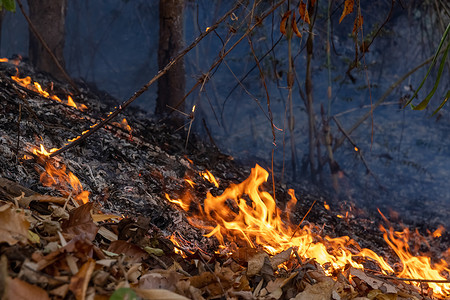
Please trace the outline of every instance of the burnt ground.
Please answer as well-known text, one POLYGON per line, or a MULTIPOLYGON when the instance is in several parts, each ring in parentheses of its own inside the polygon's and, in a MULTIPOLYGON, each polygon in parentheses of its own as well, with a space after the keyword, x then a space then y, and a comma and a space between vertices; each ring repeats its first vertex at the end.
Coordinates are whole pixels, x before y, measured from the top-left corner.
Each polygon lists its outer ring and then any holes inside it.
MULTIPOLYGON (((187 186, 186 176, 197 183, 194 193, 196 199, 201 203, 208 191, 217 196, 230 184, 242 182, 249 174, 251 167, 242 162, 237 162, 230 156, 222 153, 209 140, 190 135, 185 149, 187 131, 178 131, 166 124, 150 119, 146 113, 132 107, 128 109, 114 122, 100 130, 80 145, 65 152, 55 159, 78 177, 84 189, 90 192, 89 198, 96 208, 106 214, 114 214, 135 219, 142 218, 165 237, 176 231, 210 254, 217 246, 216 240, 203 237, 204 231, 193 228, 187 221, 184 214, 165 199, 165 192, 173 198, 182 195, 187 186), (204 180, 198 173, 207 169, 216 177, 220 184, 219 188, 204 180), (132 129, 131 133, 118 122, 125 117, 132 129)), ((40 194, 58 196, 62 195, 54 188, 42 186, 39 179, 44 167, 36 159, 32 159, 31 149, 43 143, 46 148, 60 147, 103 118, 118 104, 117 100, 78 81, 82 94, 74 96, 75 102, 84 104, 89 108, 84 112, 49 99, 18 85, 10 77, 16 74, 16 66, 8 63, 0 63, 0 156, 0 176, 40 194)), ((371 249, 383 256, 389 256, 390 252, 378 227, 380 223, 386 224, 375 210, 367 211, 354 203, 335 200, 320 189, 306 184, 301 186, 289 186, 284 184, 276 186, 277 204, 283 209, 289 198, 286 189, 294 187, 298 201, 291 219, 298 222, 307 214, 304 224, 313 223, 323 228, 323 234, 336 237, 346 235, 358 242, 363 247, 371 249), (332 204, 330 210, 325 210, 324 203, 332 204), (316 200, 309 214, 307 212, 316 200)), ((71 90, 67 85, 53 81, 47 76, 33 71, 24 63, 19 68, 20 77, 30 76, 53 94, 64 100, 71 90)), ((419 245, 418 251, 429 254, 437 259, 450 245, 450 235, 445 232, 436 243, 419 245)), ((403 224, 408 227, 417 228, 424 236, 434 229, 407 219, 402 220, 392 213, 389 217, 393 228, 401 229, 403 224)), ((30 208, 44 215, 51 214, 50 203, 30 202, 30 208)), ((270 181, 266 190, 271 191, 270 181)))

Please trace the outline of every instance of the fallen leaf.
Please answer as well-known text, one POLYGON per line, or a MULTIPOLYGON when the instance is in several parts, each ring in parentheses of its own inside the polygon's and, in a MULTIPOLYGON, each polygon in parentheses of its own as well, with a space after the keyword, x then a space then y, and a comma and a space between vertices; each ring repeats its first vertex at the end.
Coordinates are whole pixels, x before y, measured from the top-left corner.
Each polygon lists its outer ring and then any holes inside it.
POLYGON ((273 269, 274 270, 276 270, 280 264, 281 264, 289 260, 292 252, 292 247, 289 248, 279 253, 270 258, 270 262, 273 269))
POLYGON ((5 242, 12 246, 18 242, 26 243, 28 237, 28 231, 30 224, 26 219, 25 214, 22 210, 17 210, 13 204, 9 203, 0 207, 0 243, 5 242))
POLYGON ((325 281, 317 283, 312 285, 308 285, 303 292, 300 293, 294 298, 291 300, 330 300, 335 283, 333 280, 329 280, 331 281, 325 281))
POLYGON ((94 270, 95 264, 95 260, 89 259, 80 269, 77 274, 76 274, 71 278, 69 288, 74 294, 77 300, 84 300, 86 297, 86 293, 91 276, 94 270))
POLYGON ((367 298, 371 300, 397 300, 398 296, 397 297, 397 293, 389 293, 385 294, 380 290, 376 289, 371 291, 367 294, 367 298))
POLYGON ((112 252, 118 254, 123 254, 127 256, 127 261, 131 263, 135 263, 140 262, 144 259, 148 258, 149 256, 150 255, 139 247, 135 245, 121 240, 112 241, 107 251, 112 252))
POLYGON ((136 289, 136 288, 132 290, 134 290, 138 296, 144 299, 159 300, 189 300, 189 299, 183 296, 167 290, 159 289, 146 289, 148 290, 140 289, 136 289))
POLYGON ((345 0, 344 9, 339 21, 340 24, 344 18, 349 14, 353 12, 354 6, 354 0, 345 0))
POLYGON ((133 289, 129 288, 119 288, 111 295, 110 300, 134 300, 138 299, 136 293, 133 289))
POLYGON ((162 270, 153 270, 148 273, 141 276, 137 285, 137 288, 144 290, 161 289, 174 290, 177 282, 181 280, 182 275, 174 271, 162 270))
POLYGON ((260 272, 264 265, 265 259, 269 257, 267 253, 263 252, 261 252, 251 257, 248 262, 247 275, 250 277, 254 276, 260 273, 260 272))
POLYGON ((367 283, 370 287, 374 289, 378 289, 384 292, 385 293, 397 293, 397 289, 392 285, 379 279, 374 278, 367 275, 361 270, 353 268, 350 269, 350 274, 357 277, 367 283))
POLYGON ((62 224, 63 231, 74 235, 78 235, 84 233, 89 240, 93 241, 98 231, 98 226, 94 223, 90 213, 91 209, 92 209, 93 203, 89 202, 81 206, 70 211, 69 214, 70 215, 69 220, 65 220, 62 224))
POLYGON ((38 286, 32 285, 28 283, 17 278, 12 279, 9 276, 6 280, 6 289, 2 299, 26 300, 32 299, 35 300, 45 300, 50 299, 46 291, 38 286))

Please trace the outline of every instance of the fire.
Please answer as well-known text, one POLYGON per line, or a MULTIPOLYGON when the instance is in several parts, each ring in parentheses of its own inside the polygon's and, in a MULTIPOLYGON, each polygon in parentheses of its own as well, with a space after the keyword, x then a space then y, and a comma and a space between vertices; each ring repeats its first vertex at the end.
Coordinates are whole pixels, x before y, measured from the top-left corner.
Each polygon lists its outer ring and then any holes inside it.
POLYGON ((210 171, 206 170, 204 172, 200 172, 200 175, 205 179, 211 183, 213 183, 218 189, 219 185, 216 179, 212 174, 210 171))
POLYGON ((8 58, 0 58, 0 62, 8 62, 9 61, 8 58))
MULTIPOLYGON (((188 217, 189 222, 196 227, 208 230, 207 237, 215 236, 222 247, 226 247, 226 242, 234 242, 238 245, 246 245, 254 248, 258 247, 273 255, 291 247, 295 248, 301 256, 314 259, 323 266, 328 275, 332 274, 334 270, 341 270, 348 266, 363 269, 363 265, 357 262, 360 256, 377 263, 384 274, 395 274, 394 270, 385 260, 370 249, 363 249, 353 240, 346 236, 334 238, 326 236, 322 238, 320 228, 310 224, 299 227, 289 221, 283 221, 281 217, 282 211, 278 208, 274 199, 269 193, 263 190, 263 185, 267 180, 269 173, 257 164, 252 170, 250 176, 242 183, 230 185, 221 195, 214 197, 209 191, 204 202, 204 206, 197 205, 196 215, 188 217)), ((408 247, 405 237, 382 228, 385 240, 397 255, 403 267, 402 271, 397 276, 405 278, 446 280, 441 273, 450 271, 448 265, 443 261, 432 265, 430 259, 425 257, 414 257, 408 247)), ((190 212, 193 202, 192 196, 188 192, 180 199, 171 199, 166 193, 166 198, 171 202, 177 204, 186 212, 190 212)), ((446 297, 450 296, 450 284, 429 284, 434 293, 446 297)), ((293 190, 289 190, 291 199, 286 206, 287 213, 292 211, 297 201, 293 190)))
POLYGON ((41 173, 40 178, 41 183, 45 186, 49 187, 53 187, 57 189, 60 193, 66 196, 72 195, 74 199, 81 204, 89 202, 89 192, 84 190, 80 181, 71 171, 67 171, 65 165, 49 157, 49 155, 58 149, 51 149, 50 152, 46 150, 44 146, 41 144, 39 149, 33 149, 33 153, 36 155, 43 156, 45 157, 45 171, 41 173))
MULTIPOLYGON (((43 89, 41 85, 37 82, 33 82, 31 78, 31 77, 28 76, 24 78, 21 78, 17 76, 11 76, 12 79, 18 83, 18 84, 27 89, 35 92, 41 95, 46 98, 60 102, 62 102, 62 101, 58 96, 50 94, 49 92, 43 89)), ((76 104, 70 95, 69 95, 67 100, 67 104, 66 105, 73 107, 79 110, 83 111, 88 108, 83 104, 76 104)))

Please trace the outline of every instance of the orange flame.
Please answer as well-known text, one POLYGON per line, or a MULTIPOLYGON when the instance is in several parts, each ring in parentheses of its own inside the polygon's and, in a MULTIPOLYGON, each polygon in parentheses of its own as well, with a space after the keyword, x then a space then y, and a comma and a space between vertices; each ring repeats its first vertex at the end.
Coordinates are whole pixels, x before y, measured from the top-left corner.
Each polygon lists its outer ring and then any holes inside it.
POLYGON ((205 170, 204 172, 200 172, 200 175, 205 179, 211 183, 213 183, 218 189, 219 185, 216 179, 209 170, 205 170))
POLYGON ((41 183, 45 186, 50 187, 56 188, 59 192, 65 196, 72 194, 74 199, 81 204, 82 203, 87 203, 89 200, 89 192, 84 190, 81 183, 77 177, 71 172, 66 170, 66 165, 60 163, 53 159, 49 159, 49 155, 58 149, 51 149, 49 153, 41 143, 40 149, 33 149, 34 154, 43 156, 47 157, 45 165, 45 171, 41 173, 40 178, 41 183))
POLYGON ((8 62, 9 61, 8 58, 0 58, 0 62, 8 62))
MULTIPOLYGON (((353 240, 346 236, 334 238, 320 236, 320 228, 313 225, 305 225, 297 230, 295 225, 288 221, 283 221, 281 217, 281 211, 270 194, 263 190, 263 185, 267 180, 269 173, 257 164, 252 170, 250 176, 240 184, 232 184, 220 195, 215 197, 208 192, 203 206, 197 205, 198 214, 188 217, 189 222, 196 227, 208 230, 207 238, 213 236, 217 238, 222 247, 226 248, 226 241, 233 241, 239 245, 246 244, 252 247, 261 247, 270 254, 275 254, 291 247, 295 248, 300 255, 309 258, 313 258, 323 266, 329 276, 335 270, 343 269, 349 265, 363 270, 363 265, 357 262, 360 256, 377 263, 384 274, 391 274, 395 273, 391 266, 381 257, 369 249, 363 249, 353 240)), ((404 267, 402 272, 397 275, 404 278, 424 279, 437 278, 445 280, 441 273, 450 271, 447 264, 443 261, 432 266, 429 258, 419 257, 414 257, 407 248, 407 244, 391 232, 384 231, 385 239, 390 247, 394 250, 404 267)), ((175 200, 166 195, 169 201, 178 205, 185 211, 190 211, 193 203, 193 198, 189 193, 185 193, 181 199, 175 200)), ((450 284, 431 285, 435 294, 439 294, 445 297, 450 296, 450 284)), ((294 207, 297 200, 292 189, 289 193, 291 199, 286 206, 288 213, 294 207)))
MULTIPOLYGON (((18 84, 27 89, 35 92, 38 93, 44 97, 53 100, 60 102, 62 102, 60 98, 56 95, 52 95, 48 92, 44 90, 38 82, 32 82, 31 78, 28 76, 24 78, 20 78, 17 76, 11 76, 12 79, 18 83, 18 84)), ((83 111, 88 108, 83 104, 76 104, 70 95, 69 94, 67 102, 67 105, 75 108, 79 110, 83 111)))

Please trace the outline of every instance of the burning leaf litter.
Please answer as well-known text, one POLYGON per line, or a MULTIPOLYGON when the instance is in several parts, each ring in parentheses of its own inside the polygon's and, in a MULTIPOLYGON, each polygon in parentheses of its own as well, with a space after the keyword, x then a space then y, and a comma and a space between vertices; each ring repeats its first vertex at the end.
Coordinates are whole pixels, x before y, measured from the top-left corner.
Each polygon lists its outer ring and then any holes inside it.
MULTIPOLYGON (((193 160, 170 154, 136 136, 143 136, 143 132, 136 127, 133 140, 129 140, 128 122, 124 119, 115 126, 127 132, 122 137, 106 127, 101 140, 82 146, 83 152, 75 154, 65 153, 65 158, 49 158, 53 150, 47 151, 42 145, 33 151, 37 161, 31 166, 39 171, 41 184, 58 192, 64 197, 48 197, 6 181, 0 186, 0 229, 5 240, 0 244, 1 266, 3 282, 7 282, 4 295, 39 295, 43 297, 84 299, 92 296, 135 295, 148 299, 163 297, 174 299, 208 299, 224 297, 230 299, 346 299, 406 299, 444 298, 449 296, 450 287, 446 277, 450 271, 444 259, 431 261, 431 256, 412 255, 418 251, 410 247, 414 234, 406 230, 400 232, 380 227, 386 241, 397 256, 386 259, 369 249, 363 249, 349 237, 332 238, 324 234, 324 228, 307 222, 297 230, 295 211, 299 206, 293 189, 286 193, 289 197, 283 210, 263 187, 269 173, 257 165, 246 180, 229 185, 221 194, 220 189, 241 175, 229 172, 234 166, 211 161, 204 146, 198 145, 199 155, 195 158, 196 164, 214 165, 225 174, 218 178, 205 168, 198 170, 193 160), (129 209, 134 205, 142 210, 146 206, 150 207, 143 216, 135 218, 117 217, 113 214, 101 218, 98 214, 108 210, 112 201, 123 204, 114 210, 133 215, 129 209), (188 235, 195 230, 184 225, 184 213, 191 225, 200 229, 204 236, 188 235), (89 183, 86 190, 75 175, 74 164, 78 174, 86 173, 82 180, 89 183), (419 288, 414 288, 394 276, 412 279, 419 288), (84 160, 89 161, 96 155, 104 161, 82 165, 84 160), (169 201, 179 206, 183 213, 173 210, 169 201), (212 250, 215 244, 213 235, 220 244, 215 254, 212 250), (19 260, 13 253, 18 251, 24 254, 19 260), (18 208, 13 205, 14 201, 25 208, 18 208), (143 151, 132 152, 141 146, 143 151), (111 184, 115 179, 119 187, 111 184), (182 197, 171 197, 175 193, 182 197)), ((32 168, 14 163, 14 156, 6 145, 15 145, 14 132, 6 134, 7 124, 15 121, 11 99, 0 107, 4 113, 1 125, 3 145, 0 149, 9 168, 2 167, 2 174, 25 181, 30 180, 32 168)), ((44 119, 54 114, 36 100, 30 107, 44 119)), ((73 118, 72 127, 87 121, 86 117, 64 113, 58 118, 73 118)), ((163 140, 157 143, 169 152, 176 153, 175 144, 163 140)), ((28 145, 35 144, 28 138, 41 131, 36 127, 34 133, 20 136, 19 141, 28 145)), ((440 240, 445 233, 441 229, 429 234, 440 240)), ((57 137, 67 139, 67 131, 62 128, 57 137)), ((426 243, 434 243, 429 237, 420 237, 426 243)), ((184 149, 184 140, 179 140, 178 149, 184 149)), ((349 221, 352 217, 347 210, 345 218, 349 221)), ((324 202, 325 213, 331 207, 324 202)), ((50 131, 39 133, 47 137, 50 131)), ((151 129, 157 132, 160 125, 151 129)))

